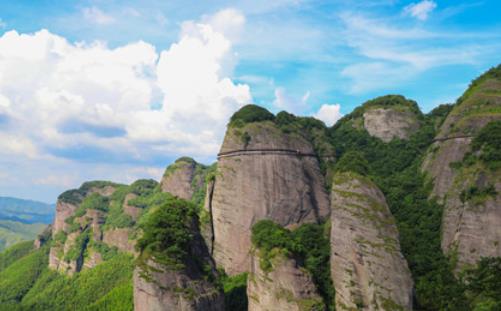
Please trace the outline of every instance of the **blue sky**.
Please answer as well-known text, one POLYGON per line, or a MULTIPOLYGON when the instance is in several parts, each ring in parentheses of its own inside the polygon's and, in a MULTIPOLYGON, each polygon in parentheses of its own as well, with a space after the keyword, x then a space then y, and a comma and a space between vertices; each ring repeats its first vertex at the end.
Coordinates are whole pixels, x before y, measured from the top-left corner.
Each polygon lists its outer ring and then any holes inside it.
POLYGON ((3 1, 0 5, 0 135, 2 142, 0 157, 0 194, 51 201, 64 189, 77 186, 86 179, 109 179, 126 182, 142 177, 159 178, 164 167, 179 155, 190 155, 205 163, 213 162, 223 135, 227 118, 236 109, 250 100, 275 112, 284 109, 303 115, 315 115, 329 124, 370 98, 386 94, 402 94, 417 101, 424 112, 440 104, 454 101, 474 78, 487 69, 501 62, 501 5, 500 1, 382 0, 354 1, 347 0, 331 1, 282 0, 274 1, 168 1, 157 0, 135 1, 18 1, 3 1))

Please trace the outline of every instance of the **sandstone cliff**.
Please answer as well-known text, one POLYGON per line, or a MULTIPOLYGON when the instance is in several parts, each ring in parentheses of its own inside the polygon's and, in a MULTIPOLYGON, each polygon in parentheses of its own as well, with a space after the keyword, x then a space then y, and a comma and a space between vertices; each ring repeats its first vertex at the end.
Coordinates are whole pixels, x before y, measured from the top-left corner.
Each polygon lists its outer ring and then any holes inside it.
MULTIPOLYGON (((472 142, 486 125, 496 120, 501 120, 501 115, 498 111, 501 107, 501 74, 501 67, 498 66, 475 80, 466 92, 458 101, 442 125, 434 143, 430 148, 422 167, 434 181, 432 195, 444 204, 444 209, 442 231, 442 250, 458 263, 456 268, 460 269, 468 264, 475 264, 481 257, 492 256, 501 256, 501 233, 500 229, 501 221, 501 213, 499 209, 501 198, 501 174, 498 169, 488 169, 482 162, 471 160, 476 157, 468 154, 473 153, 480 157, 483 151, 472 149, 472 142), (472 198, 468 201, 464 196, 476 189, 481 192, 487 188, 492 189, 491 195, 485 195, 481 200, 472 198)), ((473 197, 479 194, 471 193, 473 197)))
POLYGON ((418 107, 416 102, 399 95, 386 95, 367 101, 361 106, 357 108, 349 115, 345 116, 341 122, 350 122, 353 127, 360 130, 366 130, 371 136, 376 137, 387 143, 396 138, 401 139, 408 139, 420 128, 423 116, 418 107))
POLYGON ((273 121, 266 120, 241 124, 230 124, 226 133, 218 162, 211 204, 214 235, 213 255, 217 263, 231 275, 247 271, 249 267, 250 231, 252 225, 261 219, 270 219, 283 226, 294 226, 307 222, 317 222, 329 214, 329 201, 325 183, 312 143, 298 132, 284 131, 273 121))
POLYGON ((144 229, 144 236, 139 241, 139 247, 141 251, 134 273, 134 305, 136 311, 171 310, 197 310, 220 311, 224 310, 224 297, 222 291, 214 284, 217 277, 216 267, 200 234, 199 229, 198 217, 194 216, 187 201, 172 200, 165 205, 151 211, 146 220, 144 229), (159 247, 165 243, 169 245, 159 247))
POLYGON ((331 196, 331 273, 336 291, 336 310, 383 310, 412 309, 412 293, 413 283, 406 261, 401 253, 398 234, 394 219, 389 210, 383 194, 370 180, 354 173, 337 173, 334 178, 331 196))
POLYGON ((72 274, 84 268, 92 268, 104 260, 102 252, 106 252, 115 248, 135 255, 134 240, 129 239, 134 222, 143 210, 128 203, 139 195, 134 192, 140 192, 155 186, 148 181, 139 181, 130 186, 120 185, 102 181, 86 182, 78 189, 68 191, 59 196, 52 233, 53 242, 49 254, 49 267, 65 273, 72 274))
POLYGON ((261 268, 258 252, 251 257, 251 263, 247 286, 247 294, 249 303, 248 308, 249 311, 279 311, 283 310, 300 311, 321 311, 325 309, 322 299, 319 295, 310 275, 305 269, 300 267, 294 259, 287 258, 285 255, 277 254, 272 260, 272 266, 270 271, 265 271, 261 268))
POLYGON ((206 167, 200 164, 188 157, 183 157, 176 160, 172 165, 168 166, 160 184, 162 191, 170 193, 180 198, 187 200, 191 200, 198 189, 203 188, 205 180, 205 171, 206 167))

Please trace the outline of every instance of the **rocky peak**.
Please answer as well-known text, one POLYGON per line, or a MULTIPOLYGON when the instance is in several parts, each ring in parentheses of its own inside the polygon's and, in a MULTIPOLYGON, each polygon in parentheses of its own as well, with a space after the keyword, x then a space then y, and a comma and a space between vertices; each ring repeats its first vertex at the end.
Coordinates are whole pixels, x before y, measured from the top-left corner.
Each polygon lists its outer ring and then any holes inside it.
POLYGON ((299 131, 294 130, 295 123, 280 125, 269 112, 265 113, 262 108, 256 109, 255 116, 247 106, 236 113, 229 124, 219 156, 211 203, 214 237, 214 258, 231 275, 249 270, 250 230, 253 224, 262 219, 271 219, 283 226, 294 226, 309 222, 317 222, 329 215, 329 200, 324 179, 313 143, 299 131), (243 110, 245 117, 241 117, 243 110))
POLYGON ((415 102, 398 95, 386 95, 366 102, 362 107, 364 109, 363 116, 363 125, 370 135, 379 138, 385 142, 390 142, 393 138, 407 139, 420 128, 420 123, 419 118, 421 114, 415 102))
POLYGON ((170 193, 180 198, 187 200, 191 200, 195 192, 204 185, 204 178, 203 172, 205 167, 189 157, 182 157, 175 161, 172 165, 168 166, 160 184, 162 191, 170 193))
POLYGON ((495 156, 488 156, 489 160, 483 161, 487 153, 492 155, 500 153, 499 144, 495 137, 501 132, 495 125, 501 118, 500 110, 501 106, 501 65, 490 70, 472 82, 469 88, 458 100, 443 123, 433 144, 429 149, 423 164, 423 168, 433 180, 433 188, 432 195, 445 205, 442 222, 442 248, 444 252, 455 259, 457 272, 466 265, 475 264, 481 257, 494 256, 501 256, 501 233, 498 229, 501 224, 501 214, 497 207, 501 201, 501 176, 498 169, 489 167, 500 162, 495 156), (490 147, 483 145, 490 140, 494 141, 490 147))
POLYGON ((370 310, 412 310, 412 294, 413 284, 407 263, 400 251, 399 237, 394 218, 390 212, 383 194, 370 180, 355 173, 346 172, 335 174, 333 183, 331 197, 331 273, 336 291, 336 309, 341 310, 347 309, 370 310))
POLYGON ((214 282, 217 277, 215 265, 200 234, 198 221, 193 212, 191 204, 183 200, 171 199, 148 215, 142 227, 144 235, 138 240, 138 245, 141 252, 138 258, 138 264, 134 273, 134 303, 136 311, 151 310, 209 310, 220 311, 224 310, 224 299, 221 291, 217 287, 214 282))

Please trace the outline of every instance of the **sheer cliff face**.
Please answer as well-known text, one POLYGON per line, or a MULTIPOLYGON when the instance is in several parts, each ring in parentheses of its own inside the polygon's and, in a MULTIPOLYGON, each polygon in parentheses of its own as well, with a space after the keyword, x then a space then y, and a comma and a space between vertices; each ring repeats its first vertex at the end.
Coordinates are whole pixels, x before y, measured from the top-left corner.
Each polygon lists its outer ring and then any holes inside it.
POLYGON ((275 311, 288 310, 295 311, 324 310, 325 307, 316 289, 311 277, 305 269, 301 269, 294 259, 287 258, 279 254, 273 260, 271 271, 265 271, 260 267, 259 256, 256 254, 251 257, 251 266, 248 278, 247 286, 248 306, 248 311, 275 311))
POLYGON ((475 264, 481 257, 494 256, 501 256, 501 211, 499 207, 501 203, 501 173, 497 170, 490 170, 480 163, 464 165, 464 159, 468 152, 479 154, 481 150, 473 150, 471 145, 475 135, 490 122, 501 119, 501 115, 498 111, 501 107, 501 79, 490 76, 488 72, 472 84, 449 114, 441 127, 434 143, 430 148, 423 164, 423 168, 434 181, 432 196, 436 197, 444 206, 442 233, 442 248, 444 252, 457 260, 457 271, 467 264, 475 264), (470 199, 462 197, 473 189, 485 189, 490 186, 494 188, 497 194, 485 196, 480 200, 474 197, 470 199))
POLYGON ((406 110, 400 110, 392 108, 375 108, 369 109, 363 114, 364 123, 364 127, 368 132, 372 136, 379 138, 385 142, 390 142, 393 138, 407 139, 419 129, 419 123, 414 112, 406 110))
POLYGON ((294 226, 308 222, 316 222, 329 215, 329 202, 323 175, 321 174, 317 158, 313 156, 314 152, 311 144, 298 134, 282 132, 272 121, 248 123, 241 127, 229 127, 227 131, 221 151, 222 154, 238 150, 236 154, 228 154, 219 158, 211 205, 214 234, 214 257, 217 263, 225 269, 231 275, 249 270, 250 230, 253 224, 262 219, 270 219, 283 226, 294 226))
POLYGON ((409 311, 412 307, 412 292, 413 284, 407 263, 400 251, 399 238, 394 219, 389 210, 383 194, 371 181, 354 173, 337 173, 334 178, 331 196, 331 273, 336 291, 336 310, 391 310, 401 308, 409 311))
MULTIPOLYGON (((151 273, 150 279, 144 279, 141 268, 136 268, 134 272, 134 311, 165 311, 169 310, 192 311, 224 311, 224 298, 221 292, 210 283, 203 278, 198 271, 173 271, 165 270, 164 267, 149 261, 149 265, 157 270, 151 273)), ((188 269, 193 270, 193 268, 188 269)))
POLYGON ((152 259, 143 259, 144 254, 140 254, 140 259, 143 263, 136 266, 133 277, 134 289, 134 311, 168 311, 172 310, 189 311, 224 311, 224 296, 221 290, 211 280, 216 279, 217 275, 216 267, 199 232, 198 226, 195 221, 192 230, 193 237, 190 243, 190 254, 184 261, 181 268, 173 268, 156 262, 152 259))
POLYGON ((161 188, 163 192, 168 192, 180 198, 187 200, 191 200, 195 192, 200 188, 204 186, 204 179, 202 175, 203 167, 192 159, 190 158, 184 157, 177 160, 167 168, 160 184, 161 188))

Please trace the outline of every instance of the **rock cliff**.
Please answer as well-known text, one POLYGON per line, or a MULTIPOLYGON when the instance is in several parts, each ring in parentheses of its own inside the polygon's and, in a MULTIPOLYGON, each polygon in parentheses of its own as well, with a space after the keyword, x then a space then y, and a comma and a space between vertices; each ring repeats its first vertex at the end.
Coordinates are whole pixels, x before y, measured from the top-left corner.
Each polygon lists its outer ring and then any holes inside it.
POLYGON ((230 274, 236 274, 249 270, 250 230, 252 225, 261 219, 270 219, 283 226, 295 226, 307 222, 317 222, 329 215, 329 201, 325 183, 312 142, 297 132, 281 129, 272 119, 241 124, 234 122, 229 124, 220 153, 211 203, 214 237, 213 254, 217 263, 230 274))
POLYGON ((331 273, 336 291, 336 310, 385 310, 412 309, 412 294, 413 282, 406 261, 400 251, 399 237, 394 219, 389 210, 383 194, 370 180, 355 173, 339 173, 334 176, 331 198, 331 273))
MULTIPOLYGON (((458 263, 456 269, 460 269, 466 265, 476 263, 481 257, 492 256, 501 256, 501 233, 499 229, 501 224, 501 213, 498 208, 501 201, 501 174, 498 169, 489 169, 483 162, 474 159, 482 157, 481 144, 471 144, 486 125, 501 118, 499 110, 501 106, 501 66, 492 69, 474 81, 456 104, 445 120, 433 144, 430 148, 422 167, 434 181, 432 195, 444 204, 444 210, 442 226, 442 250, 458 263), (478 195, 486 189, 492 189, 491 194, 478 195)), ((494 159, 490 159, 487 164, 493 163, 494 159)))
POLYGON ((172 165, 168 166, 165 172, 160 184, 162 191, 170 193, 180 198, 187 200, 191 200, 196 192, 204 186, 205 178, 205 171, 206 167, 200 164, 188 157, 183 157, 176 160, 172 165))
POLYGON ((136 311, 171 310, 197 310, 220 311, 224 310, 224 297, 222 291, 216 286, 215 281, 217 277, 216 267, 210 255, 203 239, 199 231, 198 217, 194 216, 187 201, 172 200, 148 214, 143 228, 145 234, 139 241, 139 247, 141 251, 134 273, 134 303, 136 311), (168 244, 164 248, 163 243, 168 244))
POLYGON ((342 122, 351 122, 352 126, 360 130, 366 130, 371 136, 376 137, 387 143, 396 138, 401 139, 409 139, 421 126, 423 116, 418 107, 416 102, 399 95, 386 95, 367 101, 361 106, 357 108, 350 114, 343 118, 342 122))
POLYGON ((248 308, 249 311, 279 311, 283 310, 304 311, 316 310, 321 311, 325 309, 322 299, 319 295, 310 275, 305 269, 300 267, 295 260, 282 255, 278 253, 273 259, 270 271, 266 271, 261 268, 258 251, 251 258, 251 264, 247 286, 247 294, 249 303, 248 308))

